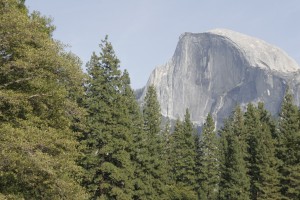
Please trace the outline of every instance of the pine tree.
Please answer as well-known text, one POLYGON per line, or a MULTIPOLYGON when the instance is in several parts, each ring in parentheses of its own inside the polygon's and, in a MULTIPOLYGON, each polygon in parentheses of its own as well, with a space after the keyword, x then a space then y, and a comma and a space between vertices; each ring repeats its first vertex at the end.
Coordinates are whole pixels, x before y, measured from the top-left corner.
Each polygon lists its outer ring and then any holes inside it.
POLYGON ((261 132, 258 138, 261 144, 258 149, 260 154, 259 157, 260 165, 261 187, 260 187, 262 195, 258 199, 268 199, 272 200, 279 199, 283 199, 280 193, 279 182, 278 164, 279 164, 278 160, 276 156, 276 142, 273 137, 275 129, 275 124, 271 117, 269 112, 264 108, 264 103, 260 102, 257 109, 260 117, 261 128, 261 132))
MULTIPOLYGON (((144 101, 143 109, 144 125, 145 130, 149 135, 150 136, 158 136, 160 135, 161 127, 160 129, 161 121, 160 106, 158 100, 157 101, 157 96, 155 88, 152 84, 151 86, 148 87, 146 95, 144 101)), ((154 137, 158 140, 159 137, 154 137)), ((155 141, 154 141, 155 143, 157 142, 155 141)))
POLYGON ((132 199, 134 191, 134 165, 132 161, 133 146, 132 121, 129 105, 132 99, 128 98, 128 86, 129 78, 126 72, 123 75, 119 69, 119 61, 115 54, 111 44, 106 37, 100 45, 101 51, 99 57, 94 53, 91 58, 91 60, 87 65, 90 78, 87 84, 86 95, 86 105, 88 112, 88 131, 86 135, 86 142, 87 148, 86 157, 82 162, 87 171, 87 177, 84 184, 88 189, 91 194, 92 199, 100 198, 101 199, 132 199))
POLYGON ((248 165, 250 180, 250 193, 251 199, 280 199, 278 184, 277 165, 277 161, 275 155, 275 148, 274 143, 270 129, 270 122, 265 119, 266 113, 263 107, 263 104, 260 104, 258 109, 253 106, 253 104, 249 104, 247 108, 247 112, 245 114, 245 125, 247 134, 248 152, 248 165))
POLYGON ((171 170, 173 178, 172 178, 175 190, 174 194, 175 196, 171 199, 196 199, 195 186, 196 182, 195 169, 195 135, 193 125, 190 119, 190 114, 187 108, 184 119, 184 122, 177 120, 174 132, 172 136, 171 146, 172 146, 171 170))
POLYGON ((144 100, 143 111, 144 126, 144 130, 146 134, 146 141, 148 149, 148 163, 145 163, 146 171, 148 172, 151 179, 149 181, 153 187, 153 191, 155 192, 153 198, 161 198, 166 192, 166 186, 167 174, 166 169, 164 163, 162 159, 163 157, 163 139, 160 126, 161 126, 161 121, 160 106, 158 102, 157 97, 156 90, 154 86, 149 86, 144 100))
POLYGON ((195 169, 195 155, 196 157, 195 150, 195 130, 190 118, 190 114, 188 109, 186 109, 186 112, 184 117, 183 128, 184 137, 182 142, 183 142, 181 147, 183 151, 184 154, 181 155, 185 158, 185 164, 184 168, 185 170, 185 174, 183 180, 185 183, 191 185, 194 191, 196 182, 195 169))
POLYGON ((195 188, 197 194, 198 200, 199 198, 199 192, 201 188, 199 187, 201 186, 199 182, 199 174, 201 173, 202 167, 201 148, 200 143, 201 145, 200 139, 200 135, 198 132, 195 136, 195 142, 194 140, 195 146, 195 175, 196 179, 195 188))
POLYGON ((249 179, 247 175, 247 169, 245 159, 246 155, 245 142, 243 113, 241 111, 240 107, 237 107, 234 112, 232 117, 226 121, 223 127, 220 132, 220 153, 221 157, 220 174, 219 195, 219 199, 245 200, 250 199, 249 191, 250 185, 249 179))
POLYGON ((260 194, 260 190, 259 185, 260 175, 259 166, 260 164, 257 158, 258 158, 258 144, 259 140, 258 139, 260 132, 259 128, 260 126, 259 115, 253 104, 248 104, 247 108, 247 112, 245 114, 245 125, 247 134, 248 154, 248 158, 247 156, 248 163, 250 182, 250 195, 252 200, 253 200, 257 199, 260 194))
POLYGON ((151 184, 152 182, 152 178, 150 178, 147 166, 149 161, 149 156, 147 140, 146 141, 147 136, 145 130, 144 132, 142 113, 140 112, 140 108, 135 98, 134 93, 129 85, 130 81, 129 76, 126 69, 123 74, 122 80, 126 86, 125 89, 125 94, 127 97, 127 101, 126 103, 129 108, 131 125, 130 129, 133 135, 133 152, 131 156, 132 161, 135 166, 134 179, 134 190, 133 199, 155 199, 156 192, 151 184))
POLYGON ((203 126, 203 129, 200 138, 198 150, 198 155, 200 166, 198 167, 199 171, 197 171, 197 178, 198 176, 197 184, 199 185, 198 196, 199 199, 217 199, 218 192, 219 176, 219 170, 220 164, 218 144, 218 140, 215 131, 215 125, 212 117, 209 113, 203 126))
POLYGON ((279 170, 280 171, 281 179, 280 183, 281 185, 281 193, 284 195, 285 199, 299 199, 300 197, 300 151, 299 145, 300 143, 299 116, 299 112, 297 107, 293 103, 293 96, 288 91, 284 98, 282 103, 280 115, 279 125, 278 142, 279 140, 277 155, 281 162, 279 170))
POLYGON ((192 158, 194 151, 190 156, 186 154, 192 150, 190 147, 186 147, 187 143, 185 139, 184 124, 185 123, 177 119, 174 129, 174 132, 171 137, 171 156, 170 160, 171 168, 171 188, 172 190, 171 199, 177 199, 175 200, 183 199, 187 199, 191 200, 193 199, 197 199, 194 189, 195 185, 194 180, 195 182, 195 177, 190 176, 195 172, 191 172, 191 166, 188 166, 189 163, 186 163, 186 161, 191 161, 190 158, 192 158), (191 157, 186 160, 186 156, 191 157))
POLYGON ((166 171, 167 172, 166 177, 166 193, 167 197, 171 197, 173 192, 173 190, 172 186, 174 185, 172 182, 172 172, 171 174, 172 168, 172 138, 171 127, 171 123, 169 118, 167 118, 167 119, 164 130, 163 129, 162 138, 163 150, 162 155, 163 167, 166 171))
POLYGON ((55 28, 49 19, 42 16, 37 12, 29 13, 23 1, 13 0, 0 0, 0 79, 0 161, 0 190, 1 196, 5 199, 86 199, 86 193, 76 180, 83 170, 75 164, 79 154, 76 146, 80 146, 76 140, 77 133, 72 131, 76 121, 84 115, 83 109, 78 106, 79 96, 83 95, 82 85, 84 77, 80 67, 80 62, 77 57, 65 51, 63 45, 53 39, 52 34, 55 28))

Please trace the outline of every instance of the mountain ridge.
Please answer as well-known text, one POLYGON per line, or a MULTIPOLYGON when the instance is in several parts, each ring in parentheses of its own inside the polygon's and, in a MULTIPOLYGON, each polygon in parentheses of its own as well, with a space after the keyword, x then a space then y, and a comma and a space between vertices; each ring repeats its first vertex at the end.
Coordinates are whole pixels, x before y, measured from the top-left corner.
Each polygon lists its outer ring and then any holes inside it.
MULTIPOLYGON (((226 29, 216 29, 202 33, 185 33, 181 35, 174 54, 169 62, 154 69, 150 76, 145 88, 150 85, 154 85, 157 89, 158 97, 161 107, 162 115, 172 119, 183 118, 186 107, 190 109, 192 122, 202 125, 207 113, 212 113, 218 123, 230 114, 234 106, 238 104, 243 106, 250 102, 264 101, 267 107, 273 114, 278 113, 282 98, 288 85, 292 86, 292 91, 296 96, 300 93, 299 86, 300 68, 296 61, 288 56, 284 51, 279 48, 267 43, 262 40, 226 29)), ((144 90, 139 100, 143 100, 146 90, 144 90)))

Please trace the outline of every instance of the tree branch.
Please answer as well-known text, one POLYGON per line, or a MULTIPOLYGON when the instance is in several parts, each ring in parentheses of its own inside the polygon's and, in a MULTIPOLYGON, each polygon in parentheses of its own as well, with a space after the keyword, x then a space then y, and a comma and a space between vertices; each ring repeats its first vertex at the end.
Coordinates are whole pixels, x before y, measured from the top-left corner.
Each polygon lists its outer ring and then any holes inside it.
POLYGON ((0 85, 0 89, 1 89, 13 84, 22 82, 32 80, 33 78, 34 77, 30 77, 26 78, 20 79, 10 82, 7 83, 2 85, 1 87, 0 85))

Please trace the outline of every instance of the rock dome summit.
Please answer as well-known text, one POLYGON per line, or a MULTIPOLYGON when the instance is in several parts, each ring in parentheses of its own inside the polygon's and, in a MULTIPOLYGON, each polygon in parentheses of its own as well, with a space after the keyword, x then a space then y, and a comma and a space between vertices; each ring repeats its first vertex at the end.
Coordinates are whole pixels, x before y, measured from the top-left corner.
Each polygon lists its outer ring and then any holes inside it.
MULTIPOLYGON (((225 117, 228 117, 236 105, 243 106, 250 102, 256 103, 263 100, 265 107, 274 114, 278 113, 282 99, 288 85, 296 98, 296 102, 299 106, 300 82, 300 68, 296 61, 290 57, 281 49, 262 40, 230 30, 224 29, 216 29, 201 33, 185 33, 180 36, 174 55, 166 64, 155 68, 151 74, 146 86, 153 85, 157 88, 158 99, 160 103, 162 115, 171 119, 182 118, 187 107, 190 111, 192 120, 197 124, 201 125, 209 112, 219 124, 225 117)), ((146 90, 145 88, 139 100, 142 101, 145 95, 146 90)))

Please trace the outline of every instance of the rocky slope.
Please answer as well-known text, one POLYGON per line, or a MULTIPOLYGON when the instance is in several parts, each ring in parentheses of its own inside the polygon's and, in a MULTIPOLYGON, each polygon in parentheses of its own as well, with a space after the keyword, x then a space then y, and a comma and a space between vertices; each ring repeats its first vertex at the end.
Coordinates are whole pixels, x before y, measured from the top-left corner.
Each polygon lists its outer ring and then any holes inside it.
MULTIPOLYGON (((266 108, 274 114, 279 111, 282 98, 288 84, 294 93, 298 104, 300 91, 300 69, 297 63, 282 50, 263 41, 252 37, 229 30, 219 29, 203 33, 185 33, 181 35, 175 52, 172 58, 167 64, 157 67, 152 73, 145 88, 152 83, 156 87, 159 101, 161 106, 162 115, 173 119, 183 117, 186 108, 189 108, 192 121, 200 125, 203 123, 208 113, 212 113, 216 121, 220 124, 224 118, 229 116, 235 106, 239 104, 243 106, 250 102, 256 102, 261 101, 265 102, 266 108)), ((145 95, 146 91, 144 89, 139 100, 142 101, 145 95)))

